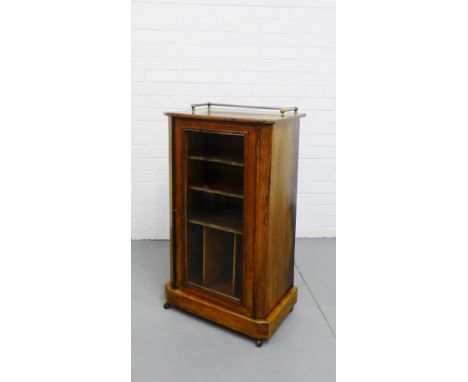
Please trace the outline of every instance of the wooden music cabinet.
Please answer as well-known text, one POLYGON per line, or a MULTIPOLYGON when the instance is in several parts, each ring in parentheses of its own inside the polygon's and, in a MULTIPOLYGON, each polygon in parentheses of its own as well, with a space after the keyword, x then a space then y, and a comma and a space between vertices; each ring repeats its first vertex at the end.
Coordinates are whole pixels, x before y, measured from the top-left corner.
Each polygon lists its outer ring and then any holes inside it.
POLYGON ((192 112, 165 112, 169 118, 171 218, 170 229, 171 240, 170 251, 171 276, 165 287, 166 298, 165 309, 173 306, 254 338, 258 347, 270 337, 292 309, 297 300, 297 289, 294 285, 294 260, 299 123, 304 114, 299 114, 296 108, 277 108, 208 103, 192 105, 192 112), (233 107, 279 110, 271 114, 259 113, 233 112, 233 107))

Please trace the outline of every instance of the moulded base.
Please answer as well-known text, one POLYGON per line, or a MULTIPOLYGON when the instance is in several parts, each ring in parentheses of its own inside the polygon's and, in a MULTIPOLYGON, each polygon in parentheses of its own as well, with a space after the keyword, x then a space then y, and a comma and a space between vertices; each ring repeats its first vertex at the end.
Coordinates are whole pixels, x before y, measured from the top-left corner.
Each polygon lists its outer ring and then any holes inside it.
POLYGON ((297 301, 297 287, 292 287, 279 302, 266 319, 254 319, 245 315, 237 313, 223 307, 197 297, 190 293, 180 289, 173 289, 170 282, 165 285, 166 299, 167 303, 171 306, 176 307, 230 329, 241 333, 258 340, 266 340, 270 338, 281 323, 292 309, 297 301))

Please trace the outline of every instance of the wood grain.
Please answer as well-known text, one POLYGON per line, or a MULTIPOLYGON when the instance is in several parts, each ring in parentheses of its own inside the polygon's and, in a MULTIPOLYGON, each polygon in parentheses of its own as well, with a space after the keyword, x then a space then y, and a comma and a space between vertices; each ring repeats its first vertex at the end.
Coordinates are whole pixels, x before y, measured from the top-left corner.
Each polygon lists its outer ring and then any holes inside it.
POLYGON ((175 201, 173 197, 175 190, 175 181, 174 170, 175 162, 174 158, 175 154, 175 150, 174 146, 175 142, 174 135, 175 129, 173 125, 173 117, 168 117, 169 153, 169 200, 169 207, 170 225, 169 229, 170 233, 170 281, 173 288, 177 287, 176 286, 176 274, 175 276, 176 268, 176 246, 175 244, 177 240, 176 234, 175 223, 175 201))
POLYGON ((166 300, 171 305, 218 324, 253 338, 258 339, 266 340, 270 338, 281 323, 285 319, 297 300, 297 288, 292 288, 282 299, 274 310, 264 319, 254 319, 246 315, 237 313, 218 304, 209 301, 202 297, 193 294, 182 289, 174 289, 168 282, 165 287, 166 300))
POLYGON ((247 116, 195 115, 180 113, 167 113, 170 117, 171 211, 171 282, 166 285, 167 300, 170 304, 257 339, 268 339, 284 319, 297 300, 297 290, 294 286, 294 261, 298 154, 299 144, 299 120, 303 113, 283 118, 264 119, 254 115, 247 116), (196 209, 197 203, 215 200, 225 197, 229 201, 220 212, 196 209), (228 186, 237 184, 240 173, 243 180, 242 189, 237 189, 234 195, 216 195, 228 186), (202 191, 194 190, 201 179, 219 181, 221 185, 202 191), (188 266, 200 267, 200 275, 195 277, 199 282, 186 280, 188 266), (206 145, 221 144, 228 141, 234 142, 235 146, 220 151, 216 148, 206 149, 206 145), (197 137, 197 133, 227 134, 233 137, 225 139, 221 136, 197 137), (242 218, 227 214, 230 207, 234 211, 242 205, 242 218), (243 158, 238 157, 236 153, 239 149, 236 142, 243 143, 243 158), (201 249, 192 253, 187 247, 189 243, 201 249), (207 173, 212 167, 215 173, 207 177, 207 173), (193 138, 194 142, 188 148, 188 140, 193 138), (186 231, 186 224, 196 227, 186 231), (187 215, 187 205, 191 206, 190 215, 187 215), (216 174, 224 168, 227 172, 216 174), (240 195, 244 198, 234 198, 240 195))
POLYGON ((255 318, 265 318, 268 314, 266 295, 266 290, 269 286, 267 285, 266 268, 268 252, 268 229, 270 188, 271 162, 272 132, 272 124, 259 129, 258 136, 256 165, 257 169, 256 179, 257 187, 255 195, 256 203, 255 207, 256 211, 255 228, 255 260, 254 265, 255 269, 254 294, 254 306, 255 310, 254 315, 255 318))
POLYGON ((267 286, 265 300, 265 306, 267 315, 273 309, 284 294, 293 286, 294 268, 294 250, 295 242, 297 169, 299 126, 292 121, 277 122, 273 128, 271 156, 271 168, 268 227, 268 253, 266 257, 264 272, 267 286))

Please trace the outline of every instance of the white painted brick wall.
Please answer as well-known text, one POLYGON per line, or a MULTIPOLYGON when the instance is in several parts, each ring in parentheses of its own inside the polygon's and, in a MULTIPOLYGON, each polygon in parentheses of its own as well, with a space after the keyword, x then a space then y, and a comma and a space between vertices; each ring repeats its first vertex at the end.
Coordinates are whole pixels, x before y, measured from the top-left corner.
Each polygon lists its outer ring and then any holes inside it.
POLYGON ((132 0, 132 239, 168 239, 169 216, 168 205, 168 145, 167 122, 164 111, 176 108, 188 108, 191 103, 207 101, 261 105, 298 105, 308 116, 301 121, 297 218, 297 237, 335 236, 335 2, 331 0, 178 0, 172 1, 132 0))

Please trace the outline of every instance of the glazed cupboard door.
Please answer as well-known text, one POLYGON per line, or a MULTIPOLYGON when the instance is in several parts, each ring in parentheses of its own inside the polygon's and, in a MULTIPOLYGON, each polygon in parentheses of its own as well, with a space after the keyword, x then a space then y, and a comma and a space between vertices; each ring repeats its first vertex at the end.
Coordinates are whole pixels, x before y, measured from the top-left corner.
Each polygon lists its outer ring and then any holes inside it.
POLYGON ((202 298, 214 301, 241 312, 248 313, 252 311, 253 287, 253 274, 248 257, 253 254, 253 240, 250 236, 249 222, 252 221, 253 208, 248 209, 254 202, 251 190, 255 185, 255 159, 256 135, 254 126, 230 125, 225 123, 209 122, 204 123, 175 119, 175 183, 176 235, 180 235, 176 245, 176 257, 178 273, 176 277, 178 286, 202 298))

